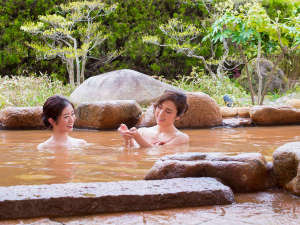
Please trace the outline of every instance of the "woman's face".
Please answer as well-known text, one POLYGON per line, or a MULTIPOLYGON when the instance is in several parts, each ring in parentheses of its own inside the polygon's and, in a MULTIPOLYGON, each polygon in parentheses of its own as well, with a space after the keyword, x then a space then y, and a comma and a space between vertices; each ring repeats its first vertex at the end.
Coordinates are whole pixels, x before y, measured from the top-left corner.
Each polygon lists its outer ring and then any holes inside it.
POLYGON ((73 107, 69 104, 68 106, 64 108, 61 114, 58 118, 56 122, 53 125, 52 123, 53 128, 61 132, 68 132, 73 130, 73 126, 76 118, 73 107))
POLYGON ((161 126, 167 126, 172 125, 177 118, 180 118, 178 117, 177 116, 177 109, 174 103, 175 102, 169 101, 171 100, 166 100, 157 106, 155 110, 155 115, 156 123, 161 126))

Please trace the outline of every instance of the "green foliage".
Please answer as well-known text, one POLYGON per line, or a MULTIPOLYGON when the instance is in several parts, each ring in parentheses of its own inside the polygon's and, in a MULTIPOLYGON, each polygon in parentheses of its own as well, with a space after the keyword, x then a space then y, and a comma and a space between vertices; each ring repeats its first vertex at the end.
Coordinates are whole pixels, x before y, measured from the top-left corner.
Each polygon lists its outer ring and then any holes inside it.
MULTIPOLYGON (((265 9, 258 0, 241 1, 237 2, 232 0, 228 0, 215 5, 218 12, 216 19, 212 26, 212 32, 207 35, 206 39, 211 39, 214 43, 223 42, 223 40, 230 40, 235 48, 235 52, 231 49, 230 55, 236 55, 237 51, 242 59, 245 66, 253 104, 254 104, 255 94, 251 82, 254 78, 248 72, 248 66, 250 59, 255 57, 259 58, 263 57, 267 58, 272 54, 279 56, 272 71, 269 72, 264 83, 259 73, 259 79, 257 91, 258 103, 262 104, 272 78, 271 73, 273 73, 277 66, 280 59, 285 55, 295 54, 299 53, 300 35, 300 31, 299 22, 300 16, 295 7, 294 7, 289 17, 284 19, 286 22, 279 22, 279 17, 275 18, 274 20, 270 18, 265 9)), ((280 11, 277 12, 280 16, 280 11)))
POLYGON ((203 70, 199 70, 199 68, 192 67, 194 68, 189 76, 179 76, 178 79, 171 81, 171 84, 187 91, 199 91, 207 94, 211 97, 216 100, 219 105, 225 105, 222 97, 226 94, 231 96, 234 101, 236 106, 243 106, 251 104, 248 99, 248 96, 245 90, 237 83, 232 82, 227 76, 224 76, 222 80, 220 79, 213 79, 209 76, 205 74, 203 70))
MULTIPOLYGON (((159 30, 159 25, 167 23, 169 19, 176 18, 183 21, 192 23, 204 32, 194 41, 199 41, 205 35, 211 32, 210 24, 214 21, 214 17, 208 18, 215 13, 214 4, 220 2, 227 2, 223 0, 133 0, 105 0, 105 2, 110 4, 116 2, 120 5, 115 14, 112 14, 105 18, 99 19, 105 27, 109 28, 111 32, 107 40, 98 48, 94 48, 92 54, 103 60, 99 60, 90 59, 87 63, 87 76, 95 75, 100 73, 118 69, 127 68, 134 69, 150 75, 163 75, 168 78, 174 78, 178 74, 190 74, 192 66, 202 66, 198 59, 193 58, 189 58, 182 54, 178 54, 169 48, 165 48, 153 45, 145 45, 142 40, 142 36, 149 34, 157 36, 164 44, 165 40, 163 33, 159 30), (104 53, 115 50, 116 49, 123 49, 122 54, 108 64, 103 64, 107 59, 104 53)), ((37 61, 33 49, 27 47, 27 43, 38 40, 37 39, 21 31, 20 26, 26 21, 36 21, 39 15, 53 14, 54 7, 66 2, 66 0, 2 0, 0 3, 0 74, 7 75, 14 74, 19 75, 39 71, 58 74, 59 78, 65 81, 67 80, 67 71, 65 67, 59 59, 53 59, 46 61, 37 61)), ((284 18, 289 17, 294 10, 289 3, 292 2, 296 5, 299 13, 299 0, 263 0, 263 5, 271 19, 275 19, 277 15, 277 9, 281 11, 279 22, 288 22, 284 18)), ((202 42, 198 53, 207 59, 212 57, 210 46, 211 42, 210 37, 204 42, 202 42)), ((223 51, 220 44, 216 48, 216 55, 214 60, 222 55, 223 51)), ((266 49, 275 50, 277 46, 269 42, 262 48, 266 49)), ((249 46, 249 51, 248 56, 253 55, 253 50, 254 46, 249 46)), ((240 0, 234 0, 240 4, 248 1, 240 0)))
POLYGON ((285 22, 285 19, 291 16, 294 12, 294 10, 298 11, 299 14, 300 12, 300 1, 296 0, 263 0, 262 3, 263 6, 266 10, 271 19, 275 20, 278 16, 278 12, 280 11, 279 18, 279 22, 285 22))
MULTIPOLYGON (((191 65, 199 65, 198 60, 179 55, 169 49, 146 45, 142 41, 141 36, 150 33, 163 37, 163 34, 158 30, 158 25, 165 23, 171 18, 175 17, 187 21, 194 20, 197 26, 208 13, 205 6, 201 1, 195 1, 196 5, 186 4, 186 1, 174 0, 128 0, 124 1, 118 0, 105 0, 106 3, 118 2, 120 6, 117 10, 116 14, 112 14, 105 18, 99 19, 103 22, 103 26, 107 27, 111 30, 111 34, 101 47, 93 49, 93 53, 91 53, 101 60, 90 59, 87 63, 87 76, 91 76, 104 72, 124 68, 131 68, 152 75, 162 74, 170 78, 175 77, 178 73, 185 74, 191 72, 191 65), (103 64, 107 59, 104 53, 111 52, 116 49, 123 49, 122 54, 108 64, 103 64), (157 67, 150 67, 153 63, 161 68, 158 72, 157 67)), ((51 1, 41 0, 37 1, 31 0, 5 0, 0 3, 0 68, 0 74, 27 74, 37 71, 47 72, 49 74, 53 73, 58 73, 60 77, 66 80, 67 71, 65 67, 59 59, 53 59, 46 61, 37 61, 34 50, 30 48, 25 44, 38 40, 21 31, 20 26, 26 21, 36 21, 39 15, 44 15, 53 13, 56 6, 67 1, 63 0, 55 0, 51 1)), ((204 45, 202 48, 202 54, 207 55, 211 54, 209 48, 204 45)))
MULTIPOLYGON (((177 0, 142 0, 138 1, 134 0, 128 0, 126 1, 118 1, 120 4, 115 14, 111 15, 107 18, 104 18, 104 24, 111 23, 110 29, 112 34, 100 49, 98 54, 101 55, 101 51, 109 48, 124 49, 123 53, 110 64, 106 65, 99 65, 93 68, 91 75, 104 71, 125 68, 131 68, 150 75, 163 75, 168 78, 173 78, 178 74, 188 74, 191 70, 191 65, 200 65, 197 59, 189 58, 183 55, 176 54, 173 50, 153 45, 147 45, 142 41, 142 37, 147 34, 152 34, 158 36, 161 41, 165 39, 164 35, 159 28, 159 24, 165 24, 171 18, 177 18, 186 21, 196 21, 197 26, 203 17, 205 10, 203 6, 195 8, 190 5, 184 4, 177 0)), ((209 55, 209 49, 204 53, 209 55)), ((203 46, 203 50, 208 49, 203 46)))
POLYGON ((28 48, 25 43, 31 39, 27 34, 26 34, 20 30, 20 26, 27 20, 35 20, 37 16, 46 12, 50 12, 54 6, 65 1, 66 0, 55 0, 51 1, 45 0, 40 0, 36 1, 32 0, 4 0, 0 2, 0 74, 7 75, 29 73, 35 71, 47 71, 50 73, 53 71, 59 71, 65 74, 65 70, 60 71, 61 64, 55 60, 50 63, 36 62, 35 56, 33 50, 28 48))
POLYGON ((60 81, 56 79, 50 79, 48 75, 44 74, 38 75, 34 74, 28 77, 22 76, 7 77, 9 76, 0 77, 0 109, 6 106, 39 106, 43 105, 46 99, 54 94, 58 94, 68 96, 72 93, 73 89, 70 85, 65 85, 60 81))
POLYGON ((84 75, 87 58, 89 53, 109 36, 102 31, 103 27, 101 23, 96 21, 97 18, 107 15, 114 11, 118 4, 107 5, 100 0, 95 0, 93 1, 84 1, 70 2, 66 4, 61 4, 57 13, 63 14, 62 15, 56 14, 43 15, 39 16, 37 22, 25 22, 23 26, 20 29, 26 32, 39 37, 44 42, 37 41, 27 44, 38 52, 36 53, 45 59, 50 59, 60 57, 63 63, 65 63, 68 71, 70 84, 74 86, 75 77, 76 79, 77 85, 84 81, 85 76, 84 75))

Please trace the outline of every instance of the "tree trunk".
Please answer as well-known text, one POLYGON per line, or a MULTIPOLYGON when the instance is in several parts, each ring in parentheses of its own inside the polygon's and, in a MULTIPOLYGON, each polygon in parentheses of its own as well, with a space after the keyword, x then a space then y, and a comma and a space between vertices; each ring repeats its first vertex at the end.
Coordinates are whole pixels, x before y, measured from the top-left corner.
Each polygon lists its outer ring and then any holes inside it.
POLYGON ((87 58, 86 54, 82 59, 81 71, 80 78, 80 82, 82 83, 85 79, 85 73, 84 75, 85 71, 85 67, 87 59, 87 58))
POLYGON ((275 64, 274 65, 274 66, 271 71, 267 73, 266 78, 267 76, 267 80, 264 86, 262 93, 262 102, 261 100, 262 104, 264 100, 264 96, 265 96, 270 83, 271 82, 273 77, 272 75, 276 70, 279 63, 282 59, 284 55, 283 51, 280 56, 277 59, 275 64))
POLYGON ((253 89, 251 76, 249 72, 248 63, 246 57, 243 52, 242 47, 239 45, 238 44, 238 48, 242 57, 243 62, 245 65, 246 72, 248 81, 248 84, 250 89, 252 104, 255 105, 255 100, 254 98, 255 94, 253 89))
POLYGON ((74 77, 74 60, 72 59, 67 59, 66 63, 67 65, 67 69, 69 77, 69 82, 73 88, 75 86, 74 77))
POLYGON ((258 78, 259 79, 258 86, 258 90, 257 94, 258 98, 258 104, 261 105, 262 105, 262 100, 263 78, 261 74, 260 66, 261 54, 261 42, 259 39, 258 44, 258 52, 256 60, 256 66, 258 78))
POLYGON ((229 51, 227 40, 224 37, 223 42, 223 46, 225 50, 225 51, 220 62, 219 62, 217 70, 217 75, 219 79, 222 79, 224 75, 221 73, 225 70, 223 70, 224 63, 227 57, 228 57, 229 51))
POLYGON ((75 38, 74 41, 74 49, 75 53, 76 69, 76 83, 78 87, 80 84, 80 61, 77 50, 78 50, 77 40, 75 38))

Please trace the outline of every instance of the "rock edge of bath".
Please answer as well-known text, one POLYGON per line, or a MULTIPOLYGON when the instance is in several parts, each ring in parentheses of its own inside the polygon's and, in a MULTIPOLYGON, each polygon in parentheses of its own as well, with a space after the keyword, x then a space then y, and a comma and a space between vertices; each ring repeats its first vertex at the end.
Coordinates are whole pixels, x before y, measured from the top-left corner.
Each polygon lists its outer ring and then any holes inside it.
POLYGON ((203 177, 201 178, 179 178, 164 180, 148 180, 109 182, 87 183, 72 183, 62 184, 18 186, 0 187, 0 219, 11 219, 41 217, 54 217, 87 215, 92 214, 131 211, 150 210, 172 208, 195 206, 230 204, 234 202, 234 196, 232 190, 213 178, 203 177))

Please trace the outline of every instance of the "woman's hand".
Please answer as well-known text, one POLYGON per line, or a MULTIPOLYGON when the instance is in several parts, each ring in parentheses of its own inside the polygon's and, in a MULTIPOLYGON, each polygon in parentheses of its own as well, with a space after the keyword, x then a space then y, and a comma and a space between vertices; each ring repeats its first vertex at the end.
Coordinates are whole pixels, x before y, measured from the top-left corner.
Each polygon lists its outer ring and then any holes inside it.
POLYGON ((124 140, 126 147, 132 147, 133 145, 133 138, 131 133, 127 126, 125 124, 121 124, 118 129, 119 134, 120 133, 124 140))
POLYGON ((141 136, 136 127, 132 127, 129 131, 130 131, 130 135, 135 139, 138 138, 142 137, 141 136))
POLYGON ((131 133, 129 133, 134 140, 141 146, 139 147, 151 147, 153 146, 149 143, 147 141, 140 133, 137 128, 133 127, 128 131, 131 133))
POLYGON ((121 124, 118 130, 122 136, 125 142, 125 145, 128 147, 133 147, 134 144, 133 140, 134 140, 138 143, 140 147, 152 147, 152 145, 146 141, 142 135, 139 132, 137 128, 133 127, 129 130, 127 126, 125 124, 121 124))

